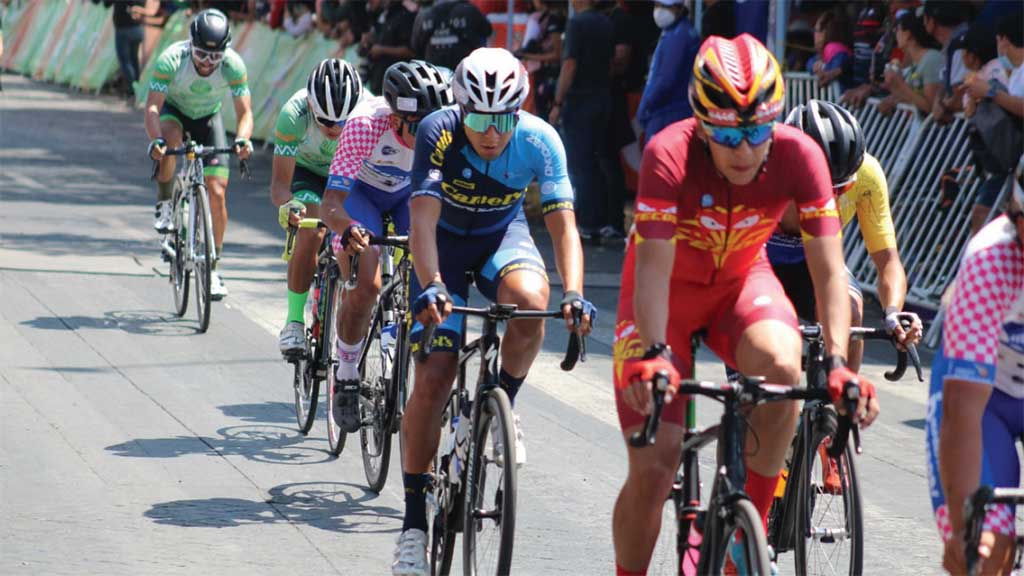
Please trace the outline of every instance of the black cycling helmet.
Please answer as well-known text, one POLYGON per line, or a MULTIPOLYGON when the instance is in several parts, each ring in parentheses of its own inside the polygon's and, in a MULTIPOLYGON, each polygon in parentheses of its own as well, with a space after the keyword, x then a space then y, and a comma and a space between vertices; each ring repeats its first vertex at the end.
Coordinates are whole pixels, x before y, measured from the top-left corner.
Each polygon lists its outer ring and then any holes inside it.
POLYGON ((847 183, 852 179, 863 162, 865 146, 862 130, 856 118, 844 108, 830 102, 818 100, 809 100, 806 105, 801 105, 791 111, 786 120, 786 124, 797 127, 816 141, 823 150, 830 167, 833 186, 838 186, 847 183))
POLYGON ((383 81, 383 94, 392 111, 399 114, 411 114, 423 117, 433 111, 455 103, 450 82, 434 65, 422 60, 412 60, 395 63, 386 70, 383 81))
POLYGON ((318 119, 334 122, 340 122, 345 120, 359 102, 362 94, 362 83, 359 74, 351 64, 342 60, 332 58, 323 60, 310 74, 307 84, 307 99, 311 110, 318 119))
POLYGON ((211 8, 199 12, 194 18, 190 26, 190 38, 192 46, 204 50, 218 52, 226 50, 231 40, 229 21, 221 11, 211 8))

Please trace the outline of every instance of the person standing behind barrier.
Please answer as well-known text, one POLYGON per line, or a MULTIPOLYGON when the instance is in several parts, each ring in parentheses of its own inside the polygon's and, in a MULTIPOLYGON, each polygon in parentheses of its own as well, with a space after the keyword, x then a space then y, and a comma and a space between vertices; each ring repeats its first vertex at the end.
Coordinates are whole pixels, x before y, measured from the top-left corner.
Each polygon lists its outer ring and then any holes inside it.
POLYGON ((382 91, 385 72, 391 65, 403 60, 412 58, 411 37, 418 6, 413 0, 384 0, 383 8, 368 38, 369 42, 366 53, 368 78, 368 85, 372 93, 379 95, 382 91))
POLYGON ((411 45, 416 57, 426 60, 432 64, 454 70, 460 62, 474 50, 485 45, 493 30, 491 24, 476 6, 465 0, 439 0, 429 9, 421 9, 414 22, 411 45))
POLYGON ((941 72, 942 90, 934 99, 931 112, 934 119, 941 123, 948 123, 952 118, 952 114, 960 109, 959 99, 951 98, 955 86, 963 82, 966 71, 962 59, 962 51, 955 40, 967 31, 967 25, 965 21, 965 8, 961 3, 942 0, 931 0, 926 3, 923 16, 925 29, 941 46, 942 66, 941 72))
POLYGON ((885 115, 891 114, 899 102, 914 105, 921 113, 926 114, 932 110, 932 104, 936 98, 940 96, 942 81, 941 77, 942 55, 934 48, 935 40, 926 32, 922 19, 911 13, 906 13, 897 21, 896 36, 897 45, 911 64, 901 71, 898 66, 891 63, 886 69, 884 87, 891 92, 879 105, 879 110, 885 115))
POLYGON ((643 95, 635 118, 643 127, 646 142, 650 140, 667 125, 693 116, 688 95, 688 90, 694 60, 700 45, 700 39, 689 20, 687 9, 682 0, 659 0, 655 3, 654 18, 662 33, 655 50, 643 95))
POLYGON ((103 5, 107 7, 113 6, 112 15, 113 24, 115 31, 115 50, 123 78, 127 84, 125 96, 129 102, 134 101, 134 83, 138 81, 140 72, 139 55, 139 50, 144 38, 144 30, 142 25, 140 12, 131 8, 145 6, 145 0, 127 0, 123 1, 103 0, 103 5))
POLYGON ((814 46, 817 53, 807 63, 808 72, 814 73, 820 86, 827 86, 833 82, 837 82, 841 90, 846 90, 850 85, 852 78, 852 60, 853 54, 845 42, 843 29, 847 25, 838 12, 832 11, 826 11, 818 18, 814 30, 814 46))
POLYGON ((547 118, 552 104, 559 74, 562 51, 562 36, 566 28, 565 0, 534 0, 533 4, 536 11, 530 16, 522 47, 513 54, 524 63, 529 72, 534 100, 534 114, 541 118, 547 118))

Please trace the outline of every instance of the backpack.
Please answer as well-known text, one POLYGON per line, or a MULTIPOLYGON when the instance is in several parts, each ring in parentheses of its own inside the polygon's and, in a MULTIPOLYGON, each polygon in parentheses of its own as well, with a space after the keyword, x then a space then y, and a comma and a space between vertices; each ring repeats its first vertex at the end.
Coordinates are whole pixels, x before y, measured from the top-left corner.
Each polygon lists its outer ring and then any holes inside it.
POLYGON ((975 115, 969 120, 968 131, 969 145, 975 164, 980 168, 991 174, 1007 174, 1013 170, 1024 151, 1024 130, 1022 130, 1021 121, 1007 112, 991 99, 985 99, 978 103, 975 115))

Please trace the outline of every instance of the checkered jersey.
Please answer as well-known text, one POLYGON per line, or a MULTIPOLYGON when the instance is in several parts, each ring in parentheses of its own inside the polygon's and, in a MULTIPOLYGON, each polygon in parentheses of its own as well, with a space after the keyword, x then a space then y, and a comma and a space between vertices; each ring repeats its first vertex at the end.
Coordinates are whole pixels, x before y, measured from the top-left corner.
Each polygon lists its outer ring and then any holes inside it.
POLYGON ((1024 254, 1017 240, 1015 226, 1004 216, 987 225, 969 244, 957 275, 954 296, 947 312, 943 352, 951 365, 945 378, 966 380, 992 385, 1017 398, 1024 397, 1024 381, 1020 378, 1024 370, 1024 254))
POLYGON ((359 105, 346 122, 330 167, 327 188, 350 192, 357 179, 387 193, 408 185, 408 172, 411 167, 412 151, 403 146, 392 130, 390 118, 391 110, 382 98, 376 98, 369 102, 359 105))

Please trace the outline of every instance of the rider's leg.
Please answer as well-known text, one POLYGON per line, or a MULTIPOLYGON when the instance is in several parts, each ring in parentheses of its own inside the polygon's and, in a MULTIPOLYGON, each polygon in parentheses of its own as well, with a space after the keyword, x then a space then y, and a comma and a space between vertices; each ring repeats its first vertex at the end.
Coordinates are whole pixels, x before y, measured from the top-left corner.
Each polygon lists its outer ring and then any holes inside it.
MULTIPOLYGON (((359 257, 357 287, 345 293, 343 302, 338 312, 338 343, 339 359, 338 376, 343 379, 358 378, 357 367, 358 355, 367 331, 371 314, 381 286, 381 279, 378 272, 379 250, 374 246, 370 246, 359 257)), ((341 256, 343 279, 348 280, 350 272, 350 259, 346 256, 341 256)))
MULTIPOLYGON (((221 257, 224 237, 228 220, 226 202, 226 192, 228 181, 227 177, 214 176, 210 176, 210 169, 207 169, 206 185, 209 193, 210 206, 214 237, 214 242, 218 259, 221 257)), ((214 263, 214 269, 216 269, 216 260, 214 263)), ((226 173, 227 168, 223 167, 226 173)))
MULTIPOLYGON (((1016 442, 1024 433, 1024 400, 1010 396, 999 389, 995 389, 986 407, 982 422, 983 448, 983 462, 981 483, 996 487, 1019 488, 1021 471, 1016 442)), ((991 554, 982 567, 982 574, 1010 574, 1015 560, 1015 538, 1016 534, 1015 507, 1007 505, 996 505, 987 514, 984 530, 992 534, 984 539, 991 542, 991 554)))
MULTIPOLYGON (((863 318, 864 300, 861 288, 856 278, 847 267, 848 283, 848 290, 850 298, 851 312, 851 327, 859 327, 863 325, 863 318)), ((854 373, 858 373, 862 362, 864 350, 864 344, 863 340, 857 339, 851 339, 848 345, 848 354, 847 365, 854 373)))
MULTIPOLYGON (((157 177, 158 193, 158 201, 171 200, 173 192, 173 182, 176 165, 176 156, 165 156, 161 161, 157 177)), ((182 127, 179 121, 172 116, 163 116, 160 123, 162 136, 166 141, 168 149, 180 147, 183 137, 182 127)))
MULTIPOLYGON (((304 323, 304 310, 308 295, 309 288, 316 270, 318 251, 325 233, 324 229, 308 228, 303 228, 298 230, 292 257, 288 265, 287 281, 288 291, 288 322, 297 322, 304 323)), ((319 206, 312 202, 306 202, 306 218, 319 218, 319 206)))
MULTIPOLYGON (((544 333, 544 320, 516 320, 508 323, 502 345, 501 355, 502 365, 501 384, 513 402, 519 387, 525 378, 543 343, 544 333)), ((521 310, 545 310, 549 299, 549 288, 546 278, 531 270, 519 270, 509 273, 499 284, 497 295, 497 302, 514 304, 521 310)))

